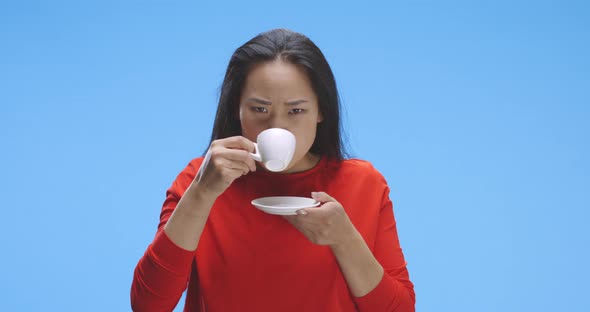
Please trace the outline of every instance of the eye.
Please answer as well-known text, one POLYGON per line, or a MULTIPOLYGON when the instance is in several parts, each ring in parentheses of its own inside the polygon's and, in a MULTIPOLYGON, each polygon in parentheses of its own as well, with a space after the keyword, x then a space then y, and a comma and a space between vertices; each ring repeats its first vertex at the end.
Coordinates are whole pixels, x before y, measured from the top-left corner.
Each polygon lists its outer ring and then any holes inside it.
POLYGON ((298 108, 296 108, 291 110, 290 109, 289 114, 299 114, 304 112, 304 109, 298 108))
POLYGON ((266 113, 268 111, 267 108, 263 107, 252 107, 252 110, 257 113, 266 113))

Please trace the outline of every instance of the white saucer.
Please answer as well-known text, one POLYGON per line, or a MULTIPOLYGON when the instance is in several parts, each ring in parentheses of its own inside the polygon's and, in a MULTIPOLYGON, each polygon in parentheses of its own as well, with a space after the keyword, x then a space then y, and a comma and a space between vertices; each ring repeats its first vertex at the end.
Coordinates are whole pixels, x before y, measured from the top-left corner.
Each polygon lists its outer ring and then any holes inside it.
POLYGON ((296 211, 303 208, 316 207, 321 203, 311 198, 302 197, 286 196, 275 196, 273 197, 265 197, 256 199, 251 202, 255 207, 267 213, 277 215, 296 215, 296 211))

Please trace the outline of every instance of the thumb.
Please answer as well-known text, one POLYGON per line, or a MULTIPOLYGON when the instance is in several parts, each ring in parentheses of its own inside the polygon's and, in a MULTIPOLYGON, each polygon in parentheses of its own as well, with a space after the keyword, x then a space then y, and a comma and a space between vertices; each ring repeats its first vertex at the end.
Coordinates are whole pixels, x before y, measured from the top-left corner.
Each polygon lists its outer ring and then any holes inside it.
POLYGON ((337 202, 335 199, 326 193, 324 192, 312 192, 311 195, 312 198, 322 203, 331 202, 337 202))
MULTIPOLYGON (((337 202, 337 201, 326 193, 324 192, 312 192, 311 195, 312 199, 313 199, 323 204, 323 203, 332 202, 337 202)), ((315 208, 303 208, 296 211, 297 216, 298 215, 307 215, 311 213, 311 214, 320 213, 321 209, 315 209, 318 207, 313 207, 315 208)))

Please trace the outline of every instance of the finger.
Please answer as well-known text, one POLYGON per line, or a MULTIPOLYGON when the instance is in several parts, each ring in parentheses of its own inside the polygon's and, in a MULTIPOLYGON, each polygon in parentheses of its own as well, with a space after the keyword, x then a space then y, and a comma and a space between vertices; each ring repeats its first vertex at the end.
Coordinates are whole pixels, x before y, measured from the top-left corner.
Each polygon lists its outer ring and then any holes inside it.
POLYGON ((227 148, 238 149, 242 149, 249 152, 254 152, 255 148, 254 143, 242 136, 233 136, 235 137, 231 137, 223 139, 223 145, 227 148))
POLYGON ((326 193, 324 192, 312 192, 311 195, 312 198, 322 203, 331 202, 337 202, 335 199, 326 193))
POLYGON ((226 149, 222 152, 224 157, 232 161, 240 162, 246 165, 249 169, 249 171, 256 171, 256 165, 249 152, 242 150, 230 149, 226 149))
POLYGON ((304 221, 297 215, 291 215, 289 216, 283 216, 289 223, 299 231, 307 236, 307 234, 317 232, 319 227, 318 225, 304 221))
POLYGON ((324 216, 327 212, 323 204, 322 206, 305 208, 300 209, 296 211, 297 217, 304 217, 309 221, 307 222, 312 221, 317 219, 317 217, 324 216))
POLYGON ((323 206, 319 206, 317 207, 313 207, 303 208, 296 211, 296 217, 308 224, 322 224, 323 220, 331 213, 323 206))
POLYGON ((244 165, 248 167, 248 171, 255 171, 256 167, 254 162, 251 158, 249 152, 239 149, 231 149, 218 145, 209 149, 206 157, 214 158, 216 162, 221 162, 225 163, 230 161, 235 162, 239 162, 244 163, 244 165))
POLYGON ((297 217, 301 220, 305 220, 306 223, 317 224, 324 224, 326 220, 331 220, 334 216, 344 212, 344 211, 340 203, 334 201, 330 201, 325 203, 320 206, 314 207, 303 208, 296 211, 297 217))
POLYGON ((227 180, 225 180, 231 184, 234 180, 238 178, 244 174, 242 170, 230 168, 223 168, 224 172, 223 174, 227 180))
POLYGON ((241 175, 245 175, 249 173, 250 171, 250 169, 245 163, 236 161, 228 161, 226 165, 225 164, 226 168, 234 170, 239 170, 241 173, 241 175))
POLYGON ((303 215, 308 215, 308 211, 304 208, 302 209, 300 209, 296 211, 296 214, 299 215, 305 216, 303 215))
POLYGON ((250 171, 247 165, 242 162, 229 160, 230 159, 225 158, 221 155, 212 160, 217 170, 237 170, 241 173, 237 176, 240 176, 246 174, 250 171))
POLYGON ((298 224, 297 215, 283 215, 285 216, 281 216, 289 222, 289 223, 297 228, 298 228, 298 224))

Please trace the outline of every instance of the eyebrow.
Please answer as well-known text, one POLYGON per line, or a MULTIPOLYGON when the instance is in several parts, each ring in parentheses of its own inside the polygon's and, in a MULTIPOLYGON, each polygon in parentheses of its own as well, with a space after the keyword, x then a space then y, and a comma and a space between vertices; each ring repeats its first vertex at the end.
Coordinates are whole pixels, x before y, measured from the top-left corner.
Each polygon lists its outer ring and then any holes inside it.
POLYGON ((272 103, 272 102, 265 100, 257 98, 252 97, 247 99, 249 100, 247 101, 252 101, 260 104, 267 105, 271 105, 272 103))
MULTIPOLYGON (((270 101, 265 100, 258 98, 252 97, 247 99, 250 101, 258 103, 264 105, 272 105, 272 102, 270 101)), ((295 105, 296 105, 308 102, 309 101, 302 99, 298 99, 300 100, 295 100, 287 102, 285 103, 290 106, 295 105)))
POLYGON ((307 100, 301 99, 300 100, 296 100, 287 102, 285 103, 290 106, 292 105, 296 105, 308 102, 307 100))

